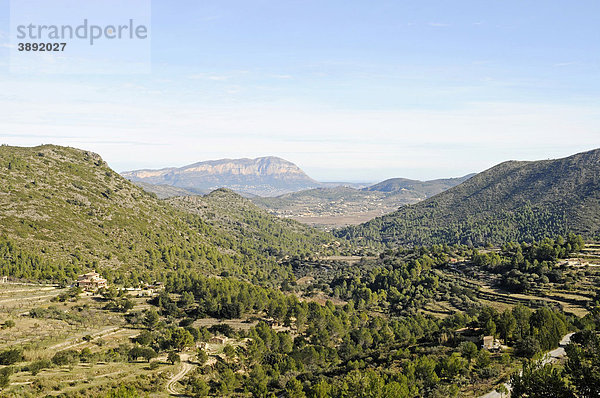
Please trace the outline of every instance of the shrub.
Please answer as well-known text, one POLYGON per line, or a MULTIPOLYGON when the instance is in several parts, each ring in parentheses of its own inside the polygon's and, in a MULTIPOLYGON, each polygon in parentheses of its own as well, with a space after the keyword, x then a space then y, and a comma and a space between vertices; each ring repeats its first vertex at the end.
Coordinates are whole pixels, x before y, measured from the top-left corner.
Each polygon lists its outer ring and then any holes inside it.
POLYGON ((6 367, 1 369, 0 370, 0 389, 4 389, 10 385, 10 376, 12 375, 13 371, 12 367, 6 367))
POLYGON ((9 320, 5 321, 2 327, 3 328, 11 328, 15 326, 15 322, 12 320, 9 320))
POLYGON ((53 357, 51 362, 58 366, 74 365, 79 362, 79 353, 75 350, 64 350, 57 352, 53 357))
POLYGON ((208 356, 206 352, 202 349, 198 349, 197 357, 197 361, 202 365, 203 365, 207 362, 208 358, 208 356))
POLYGON ((105 398, 139 398, 140 396, 135 387, 131 386, 129 386, 121 385, 121 386, 108 392, 108 393, 105 398))
POLYGON ((39 360, 34 362, 30 364, 27 368, 34 376, 44 369, 50 368, 52 366, 52 362, 46 359, 42 359, 44 360, 39 360))
POLYGON ((14 349, 10 349, 0 352, 0 365, 12 365, 18 362, 20 362, 24 360, 21 349, 15 348, 14 349))

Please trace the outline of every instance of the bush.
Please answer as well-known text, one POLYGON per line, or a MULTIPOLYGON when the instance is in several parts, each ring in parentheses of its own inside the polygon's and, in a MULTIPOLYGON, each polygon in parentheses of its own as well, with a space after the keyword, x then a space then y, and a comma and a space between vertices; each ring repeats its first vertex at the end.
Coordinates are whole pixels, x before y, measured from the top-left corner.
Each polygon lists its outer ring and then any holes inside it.
POLYGON ((152 361, 148 367, 149 370, 154 370, 160 367, 160 362, 158 361, 154 361, 153 363, 152 361))
POLYGON ((13 371, 12 367, 6 367, 1 369, 0 370, 0 389, 4 389, 10 385, 10 376, 12 375, 13 371))
POLYGON ((131 386, 128 386, 122 385, 116 389, 111 390, 106 396, 106 398, 139 398, 140 396, 135 387, 131 386))
POLYGON ((476 363, 477 367, 481 369, 486 368, 490 365, 491 361, 491 359, 489 351, 482 349, 478 354, 476 358, 476 363))
POLYGON ((499 377, 501 373, 500 369, 499 369, 495 367, 487 367, 482 369, 478 371, 478 373, 481 378, 485 379, 489 379, 499 377))
POLYGON ((15 322, 12 320, 8 320, 6 321, 5 321, 2 327, 3 329, 6 328, 11 328, 15 326, 15 322))
POLYGON ((78 351, 70 349, 72 350, 66 350, 60 351, 55 354, 52 359, 52 363, 58 366, 67 366, 67 365, 71 366, 77 364, 79 361, 80 356, 78 351))
POLYGON ((44 359, 43 360, 39 360, 34 362, 30 364, 27 368, 32 374, 34 376, 44 369, 48 369, 48 368, 52 367, 52 363, 50 360, 44 359))
POLYGON ((224 323, 222 324, 217 324, 212 326, 208 329, 211 333, 216 334, 222 334, 228 337, 233 337, 235 334, 235 330, 229 325, 224 323))
POLYGON ((208 360, 208 356, 206 352, 202 349, 198 349, 197 356, 197 361, 202 365, 204 365, 208 360))
POLYGON ((208 384, 202 379, 198 377, 195 377, 190 379, 189 383, 189 387, 194 397, 204 397, 208 395, 210 390, 210 388, 208 384))
POLYGON ((0 352, 0 365, 12 365, 18 362, 20 362, 24 360, 21 349, 13 348, 15 349, 11 349, 0 352))

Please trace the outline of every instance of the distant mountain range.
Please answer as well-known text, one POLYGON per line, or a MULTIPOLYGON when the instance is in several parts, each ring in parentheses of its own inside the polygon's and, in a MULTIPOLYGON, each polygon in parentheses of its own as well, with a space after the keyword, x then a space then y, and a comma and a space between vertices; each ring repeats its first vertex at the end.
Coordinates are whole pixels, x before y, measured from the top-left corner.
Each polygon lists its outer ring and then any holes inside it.
MULTIPOLYGON (((261 157, 254 159, 226 159, 205 161, 178 168, 168 168, 157 170, 139 170, 122 172, 121 175, 133 182, 177 187, 196 194, 203 194, 221 188, 227 188, 245 195, 274 196, 289 192, 318 187, 322 184, 312 179, 293 163, 277 157, 261 157)), ((150 185, 145 187, 151 189, 150 185)))
POLYGON ((338 236, 366 244, 421 245, 436 243, 458 243, 471 244, 500 243, 508 241, 525 241, 572 232, 591 238, 600 238, 600 148, 561 159, 536 161, 507 161, 472 177, 461 184, 417 204, 402 207, 397 211, 357 226, 352 226, 335 232, 338 236))

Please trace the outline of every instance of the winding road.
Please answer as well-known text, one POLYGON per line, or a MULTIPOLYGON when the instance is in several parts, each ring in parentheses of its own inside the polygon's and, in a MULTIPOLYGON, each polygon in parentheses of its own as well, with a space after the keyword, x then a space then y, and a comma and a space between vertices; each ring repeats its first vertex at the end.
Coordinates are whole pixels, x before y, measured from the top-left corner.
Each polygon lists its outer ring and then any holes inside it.
MULTIPOLYGON (((570 343, 571 338, 575 333, 569 333, 563 337, 559 344, 559 347, 547 353, 542 361, 543 364, 554 363, 566 356, 566 352, 564 347, 570 343)), ((503 398, 510 397, 511 386, 510 383, 505 383, 504 385, 507 389, 509 393, 507 394, 501 394, 495 391, 492 391, 480 397, 481 398, 503 398)))
POLYGON ((188 373, 193 369, 193 365, 189 361, 189 354, 181 354, 181 364, 182 366, 180 371, 176 374, 167 382, 166 389, 168 393, 175 396, 180 395, 176 388, 177 383, 188 373))

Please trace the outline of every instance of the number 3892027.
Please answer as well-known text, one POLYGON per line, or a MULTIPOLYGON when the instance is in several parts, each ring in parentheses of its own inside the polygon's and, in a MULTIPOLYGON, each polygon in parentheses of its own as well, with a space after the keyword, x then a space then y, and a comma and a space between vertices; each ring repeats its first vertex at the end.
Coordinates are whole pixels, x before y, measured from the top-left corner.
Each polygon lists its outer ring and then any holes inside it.
POLYGON ((60 51, 64 51, 65 47, 66 47, 66 43, 18 43, 18 51, 36 51, 40 52, 49 51, 59 52, 60 51))

